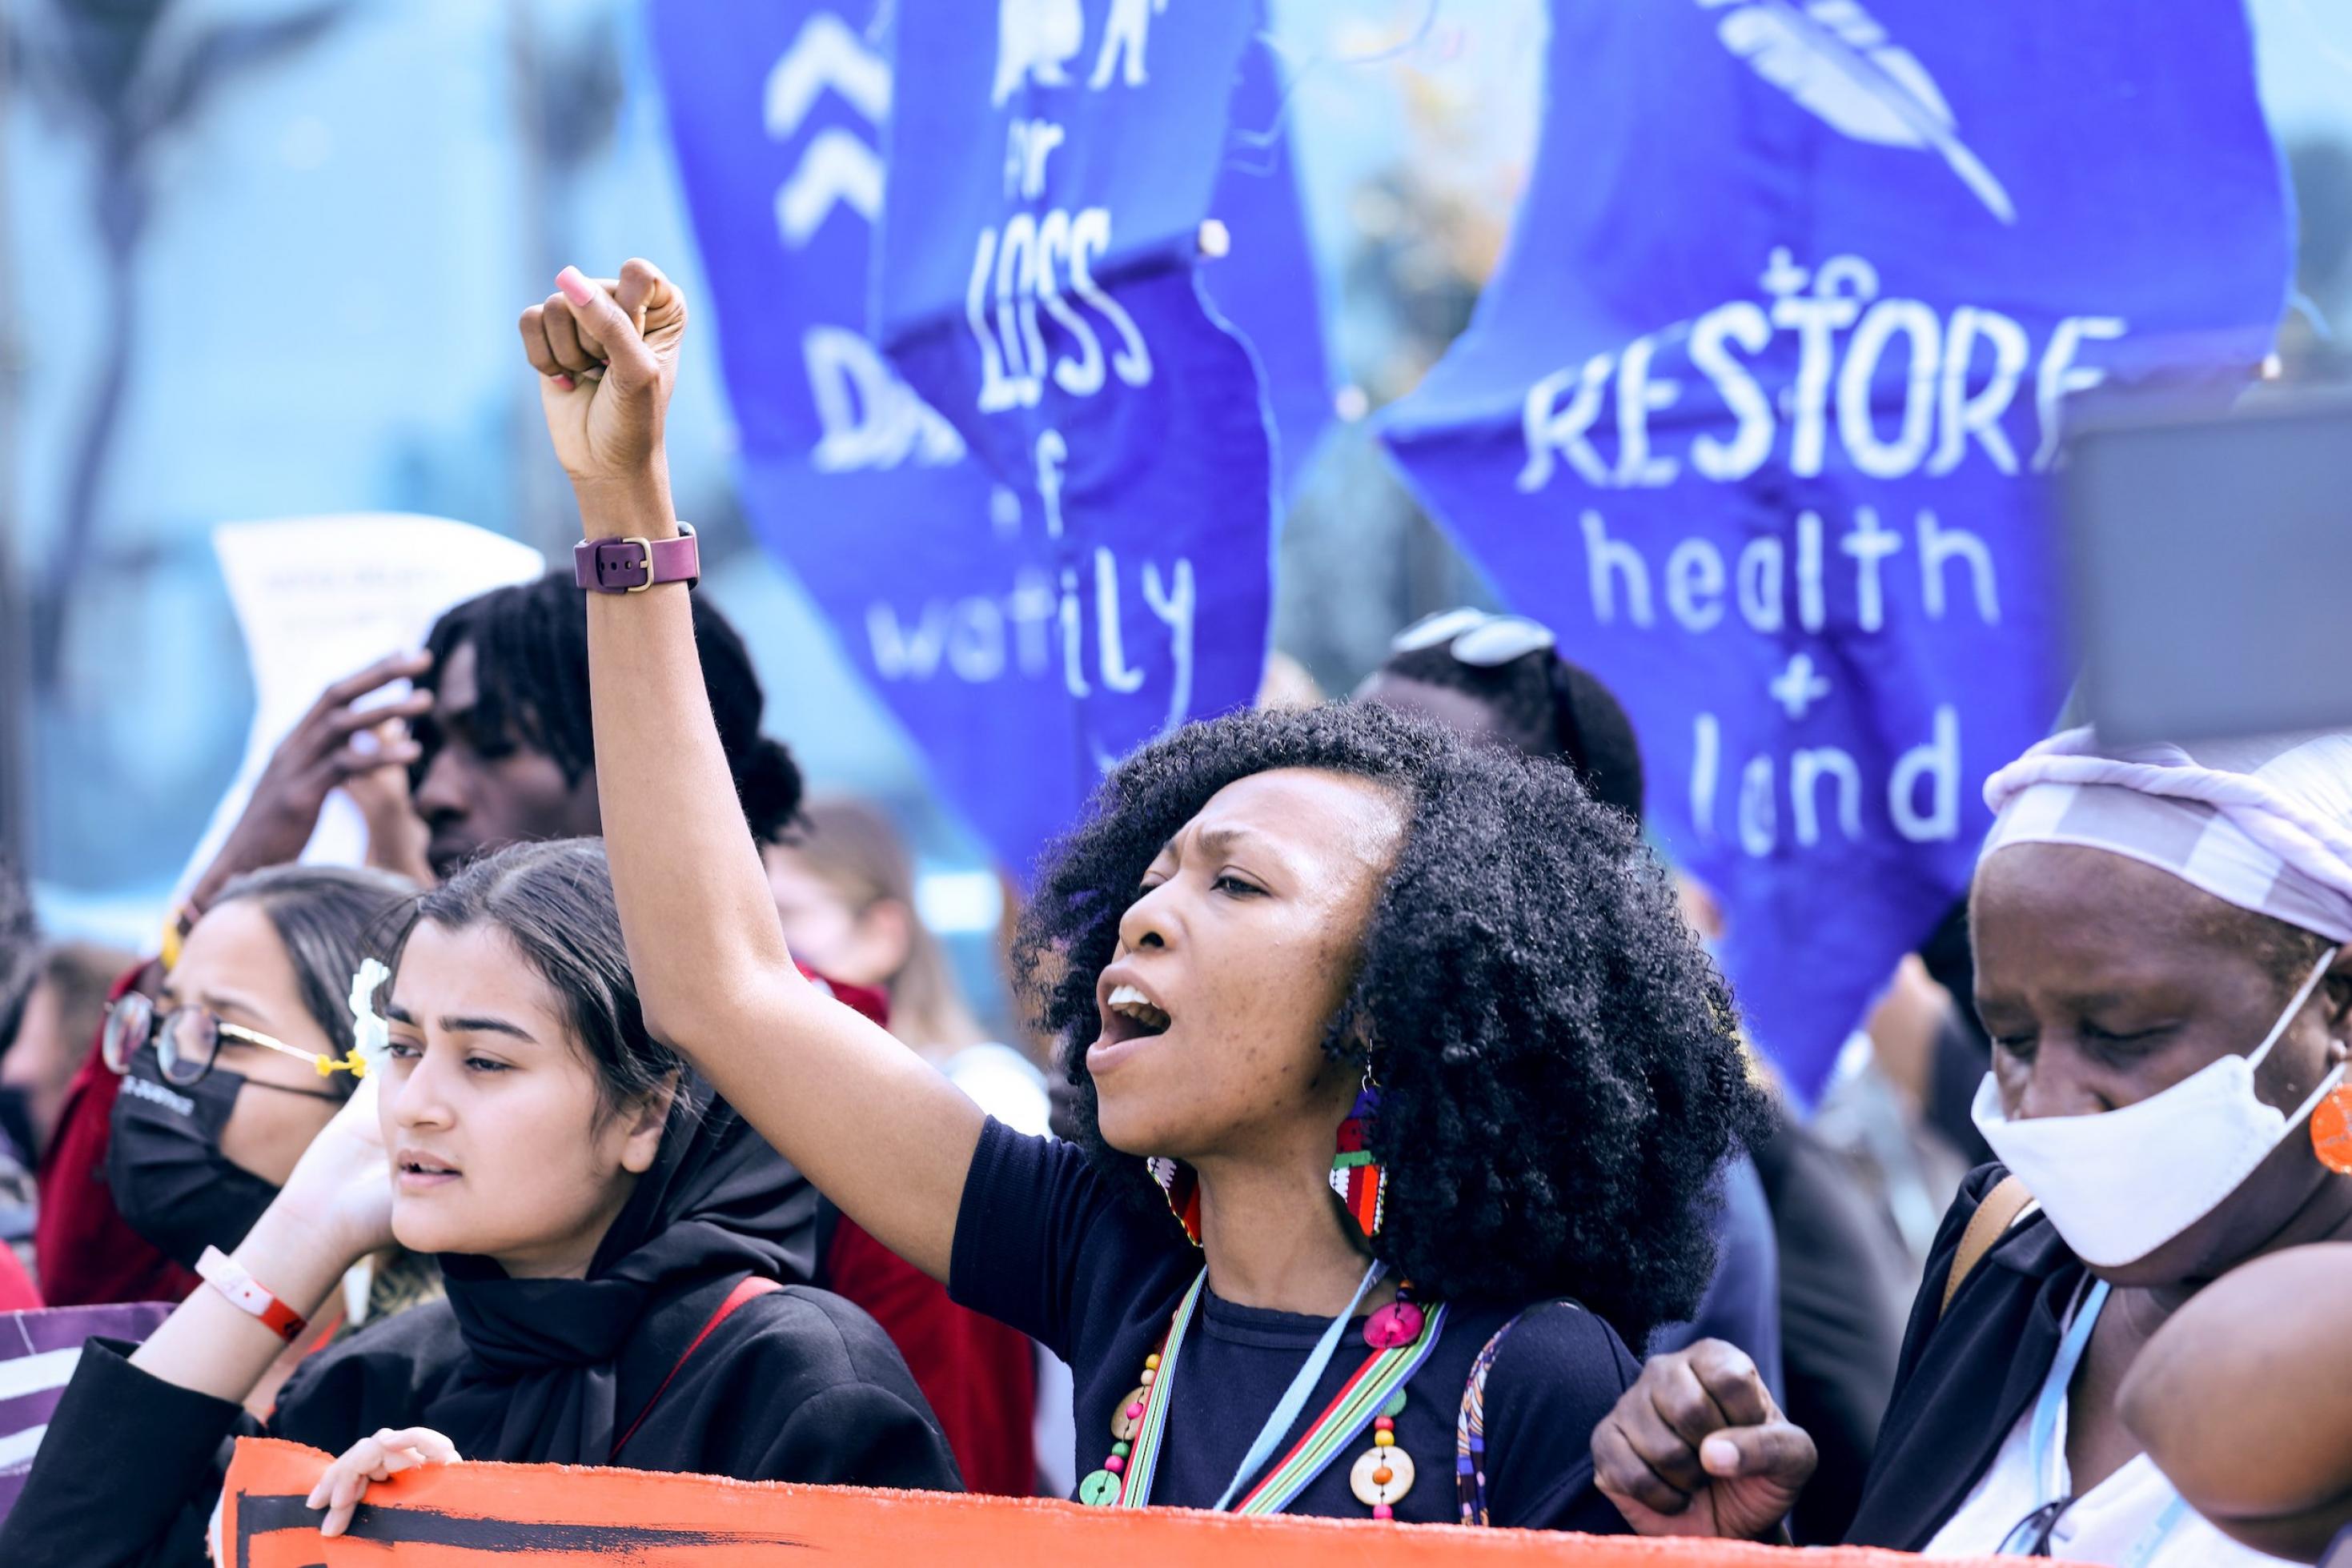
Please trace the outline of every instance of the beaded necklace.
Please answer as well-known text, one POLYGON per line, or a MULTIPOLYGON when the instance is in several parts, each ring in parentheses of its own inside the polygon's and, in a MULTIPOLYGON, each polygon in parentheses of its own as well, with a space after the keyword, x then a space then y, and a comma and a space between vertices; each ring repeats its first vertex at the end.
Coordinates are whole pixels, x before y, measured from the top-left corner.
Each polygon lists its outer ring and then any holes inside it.
MULTIPOLYGON (((1371 1353, 1297 1443, 1231 1511, 1245 1515, 1280 1512, 1328 1469, 1343 1448, 1371 1427, 1373 1447, 1357 1459, 1350 1476, 1351 1490, 1377 1519, 1387 1520, 1416 1479, 1412 1459, 1395 1441, 1394 1420, 1406 1405, 1405 1385, 1437 1346, 1446 1314, 1445 1303, 1432 1303, 1425 1312, 1406 1283, 1395 1301, 1370 1315, 1361 1333, 1371 1353)), ((1079 1501, 1092 1506, 1146 1507, 1163 1442, 1180 1349, 1205 1286, 1204 1270, 1180 1301, 1160 1351, 1147 1357, 1138 1387, 1117 1406, 1111 1423, 1112 1452, 1079 1486, 1079 1501)))

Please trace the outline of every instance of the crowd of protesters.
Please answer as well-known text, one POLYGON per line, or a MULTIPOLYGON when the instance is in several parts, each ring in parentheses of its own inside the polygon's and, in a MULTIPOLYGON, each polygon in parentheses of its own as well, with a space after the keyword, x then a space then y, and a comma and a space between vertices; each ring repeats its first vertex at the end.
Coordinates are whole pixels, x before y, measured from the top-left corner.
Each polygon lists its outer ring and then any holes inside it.
MULTIPOLYGON (((0 1211, 30 1256, 0 1250, 0 1306, 176 1302, 144 1342, 90 1341, 0 1532, 6 1563, 198 1563, 232 1435, 276 1433, 339 1455, 307 1501, 335 1535, 373 1485, 420 1466, 500 1459, 1386 1521, 2048 1555, 2146 1568, 2319 1561, 2352 1519, 2352 1382, 2340 1375, 2352 1249, 2352 732, 2119 751, 2067 729, 1993 776, 1994 822, 1967 904, 1893 977, 1817 1115, 1801 1118, 1754 1053, 1712 956, 1714 905, 1643 841, 1643 758, 1624 709, 1538 624, 1465 610, 1417 624, 1350 702, 1265 707, 1183 728, 1130 756, 1030 880, 1008 956, 1027 1031, 991 1040, 919 917, 908 851, 871 807, 806 800, 739 637, 680 573, 639 593, 589 592, 564 572, 453 608, 426 641, 328 690, 283 745, 151 957, 37 942, 20 893, 0 884, 0 1211), (295 865, 335 789, 369 821, 368 868, 295 865)), ((520 328, 588 537, 677 557, 661 435, 686 302, 654 267, 633 261, 610 283, 567 272, 520 328)))

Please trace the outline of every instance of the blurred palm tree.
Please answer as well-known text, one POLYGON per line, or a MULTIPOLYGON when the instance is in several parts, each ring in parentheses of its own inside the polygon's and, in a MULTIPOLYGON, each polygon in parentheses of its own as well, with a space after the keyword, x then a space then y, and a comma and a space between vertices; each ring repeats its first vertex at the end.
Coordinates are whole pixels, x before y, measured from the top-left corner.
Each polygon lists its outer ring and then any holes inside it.
POLYGON ((322 0, 266 15, 164 27, 172 0, 47 0, 7 18, 4 45, 7 78, 93 143, 96 153, 90 204, 105 266, 105 340, 90 393, 74 440, 58 530, 47 561, 37 570, 31 609, 33 680, 37 688, 53 688, 58 675, 68 616, 100 541, 103 492, 128 391, 139 324, 137 264, 154 209, 152 157, 170 134, 186 130, 235 82, 301 52, 357 7, 362 0, 322 0))

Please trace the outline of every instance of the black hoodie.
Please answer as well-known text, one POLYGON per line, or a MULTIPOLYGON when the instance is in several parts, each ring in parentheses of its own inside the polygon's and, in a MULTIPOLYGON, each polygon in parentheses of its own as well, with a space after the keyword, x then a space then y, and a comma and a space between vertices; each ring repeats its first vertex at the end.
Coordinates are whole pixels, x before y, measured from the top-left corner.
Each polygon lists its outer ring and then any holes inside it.
POLYGON ((310 1357, 289 1380, 265 1428, 234 1405, 163 1382, 131 1365, 121 1343, 90 1341, 0 1537, 0 1561, 12 1565, 202 1564, 204 1525, 218 1493, 228 1437, 266 1432, 339 1454, 378 1428, 421 1425, 446 1434, 467 1460, 599 1464, 751 1479, 957 1490, 957 1471, 935 1419, 894 1346, 868 1316, 843 1299, 799 1283, 751 1299, 727 1318, 681 1366, 680 1358, 740 1281, 751 1274, 793 1281, 809 1277, 816 1204, 814 1190, 724 1104, 695 1083, 674 1115, 654 1168, 644 1176, 583 1280, 510 1280, 485 1259, 442 1255, 448 1298, 407 1310, 310 1357))

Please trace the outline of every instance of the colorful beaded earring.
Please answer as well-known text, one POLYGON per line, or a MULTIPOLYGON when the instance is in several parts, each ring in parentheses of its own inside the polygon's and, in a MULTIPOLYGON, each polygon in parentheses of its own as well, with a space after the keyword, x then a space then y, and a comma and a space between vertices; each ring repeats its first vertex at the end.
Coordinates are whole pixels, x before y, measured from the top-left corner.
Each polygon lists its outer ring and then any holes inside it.
POLYGON ((2310 1134, 2316 1157, 2325 1167, 2338 1175, 2352 1175, 2352 1079, 2340 1083, 2315 1107, 2310 1121, 2310 1134))
POLYGON ((1182 1227, 1189 1239, 1197 1248, 1202 1244, 1202 1208, 1197 1174, 1189 1165, 1172 1158, 1156 1157, 1146 1159, 1147 1169, 1167 1200, 1171 1210, 1182 1227))
POLYGON ((1367 1125, 1379 1107, 1379 1092, 1369 1069, 1349 1114, 1339 1125, 1328 1183, 1368 1239, 1378 1237, 1384 1219, 1386 1170, 1366 1145, 1367 1125))

